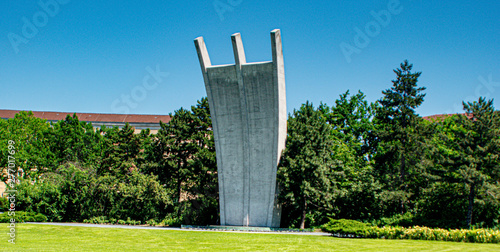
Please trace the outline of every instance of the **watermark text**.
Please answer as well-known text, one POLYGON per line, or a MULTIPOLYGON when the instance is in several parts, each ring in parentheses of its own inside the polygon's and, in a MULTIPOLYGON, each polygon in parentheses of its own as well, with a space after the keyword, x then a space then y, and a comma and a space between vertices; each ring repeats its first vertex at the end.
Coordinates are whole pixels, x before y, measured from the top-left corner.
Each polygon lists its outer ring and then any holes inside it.
POLYGON ((19 46, 22 44, 26 44, 39 33, 39 29, 45 27, 48 23, 50 18, 55 17, 60 11, 60 6, 66 4, 70 2, 70 0, 39 0, 38 4, 41 9, 34 13, 30 19, 24 16, 21 18, 22 24, 21 32, 19 34, 12 32, 8 33, 7 36, 12 47, 15 53, 18 54, 19 52, 19 46))
POLYGON ((213 3, 214 8, 216 12, 219 17, 220 21, 224 21, 225 19, 224 15, 228 12, 233 12, 235 7, 239 6, 243 1, 244 0, 215 0, 213 3))
POLYGON ((8 234, 10 239, 7 241, 10 243, 15 244, 16 234, 16 222, 15 218, 16 196, 16 192, 15 188, 17 180, 16 175, 16 171, 17 173, 15 158, 14 156, 16 152, 15 145, 15 141, 9 139, 8 144, 8 159, 7 157, 8 163, 8 189, 6 192, 8 195, 9 209, 8 216, 10 216, 10 222, 8 226, 9 230, 8 234))
POLYGON ((360 54, 364 48, 368 46, 373 38, 377 37, 381 32, 383 28, 387 27, 391 21, 392 17, 401 13, 403 9, 399 0, 389 0, 387 5, 387 9, 381 10, 377 12, 373 10, 370 13, 373 18, 373 20, 365 24, 364 28, 362 29, 355 27, 354 30, 356 34, 353 39, 353 42, 351 43, 344 42, 340 43, 340 49, 348 63, 351 63, 353 53, 360 54))
POLYGON ((138 105, 138 103, 146 99, 148 92, 156 89, 158 85, 164 81, 163 79, 169 76, 169 72, 162 72, 159 65, 156 65, 156 69, 154 70, 149 66, 145 69, 147 73, 143 78, 141 86, 140 84, 131 89, 130 94, 122 94, 119 98, 114 100, 111 105, 111 108, 114 113, 120 113, 129 114, 131 109, 135 109, 138 105))

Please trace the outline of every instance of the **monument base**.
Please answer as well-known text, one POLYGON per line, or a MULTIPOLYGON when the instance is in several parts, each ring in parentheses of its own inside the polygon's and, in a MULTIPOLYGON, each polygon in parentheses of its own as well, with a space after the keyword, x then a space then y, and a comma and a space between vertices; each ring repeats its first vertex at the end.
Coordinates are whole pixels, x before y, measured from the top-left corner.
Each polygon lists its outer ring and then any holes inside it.
POLYGON ((214 231, 229 231, 252 232, 314 232, 314 229, 296 229, 282 228, 262 227, 240 226, 223 226, 217 225, 203 226, 183 225, 182 224, 181 229, 203 230, 214 231))

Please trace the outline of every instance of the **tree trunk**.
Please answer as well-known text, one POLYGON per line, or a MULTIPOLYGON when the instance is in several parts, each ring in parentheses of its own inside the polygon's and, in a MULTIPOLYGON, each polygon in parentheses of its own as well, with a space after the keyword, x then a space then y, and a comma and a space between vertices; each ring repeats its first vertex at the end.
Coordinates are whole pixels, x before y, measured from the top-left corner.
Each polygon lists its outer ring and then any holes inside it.
POLYGON ((177 190, 178 202, 181 202, 181 175, 180 177, 181 164, 182 163, 178 162, 177 179, 177 190))
MULTIPOLYGON (((405 193, 406 192, 406 188, 405 167, 405 159, 404 150, 403 153, 401 155, 401 162, 400 173, 401 179, 401 189, 403 189, 405 193)), ((401 208, 401 214, 404 214, 405 205, 404 198, 403 199, 402 197, 400 206, 401 208)))
POLYGON ((471 228, 472 221, 473 207, 475 195, 475 183, 474 183, 470 185, 469 201, 467 217, 467 227, 470 228, 471 228))
POLYGON ((306 197, 304 197, 303 204, 303 208, 301 220, 300 225, 300 229, 304 229, 305 227, 306 212, 307 208, 307 204, 306 197))

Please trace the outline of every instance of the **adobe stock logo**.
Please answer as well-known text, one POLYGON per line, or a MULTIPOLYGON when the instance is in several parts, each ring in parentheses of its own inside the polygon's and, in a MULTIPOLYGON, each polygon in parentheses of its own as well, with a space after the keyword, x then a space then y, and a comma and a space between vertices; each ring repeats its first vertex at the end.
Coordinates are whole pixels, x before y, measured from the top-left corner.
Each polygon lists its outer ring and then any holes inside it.
MULTIPOLYGON (((495 94, 496 88, 500 88, 500 82, 494 81, 493 78, 493 74, 490 73, 486 79, 484 76, 480 75, 477 79, 480 83, 475 87, 474 95, 467 96, 463 102, 471 102, 476 101, 481 97, 490 97, 494 92, 495 94), (482 91, 487 91, 485 92, 482 91)), ((460 101, 460 103, 454 103, 453 105, 453 109, 450 109, 446 111, 447 114, 460 113, 462 113, 459 111, 463 111, 463 105, 460 101)))
POLYGON ((68 4, 70 0, 41 0, 37 2, 41 9, 33 14, 31 20, 23 16, 21 19, 23 24, 22 26, 20 35, 12 32, 8 33, 7 36, 14 51, 17 55, 19 52, 19 48, 20 44, 26 44, 39 33, 39 28, 43 28, 47 25, 49 21, 49 17, 52 18, 56 16, 60 11, 60 6, 68 4))
POLYGON ((138 103, 146 99, 148 92, 156 89, 159 83, 163 83, 163 79, 169 76, 169 73, 160 71, 159 65, 156 65, 156 69, 154 70, 149 66, 144 69, 149 73, 143 77, 142 84, 138 85, 131 89, 130 94, 122 94, 120 98, 116 99, 112 102, 111 107, 113 113, 120 113, 129 114, 131 109, 137 108, 138 103))
POLYGON ((393 15, 397 15, 402 12, 403 8, 400 4, 400 0, 389 0, 387 6, 387 10, 383 10, 376 12, 372 10, 370 13, 374 20, 369 22, 365 25, 363 30, 357 27, 353 28, 356 33, 353 40, 353 44, 343 42, 340 44, 340 48, 347 62, 351 64, 352 58, 353 53, 360 54, 362 50, 367 47, 370 43, 372 38, 376 37, 380 34, 382 29, 388 26, 391 21, 393 15))
POLYGON ((221 22, 225 19, 224 15, 226 12, 230 12, 234 11, 234 8, 240 5, 243 1, 244 0, 227 0, 223 2, 224 1, 219 0, 215 0, 213 3, 214 8, 218 15, 221 22))

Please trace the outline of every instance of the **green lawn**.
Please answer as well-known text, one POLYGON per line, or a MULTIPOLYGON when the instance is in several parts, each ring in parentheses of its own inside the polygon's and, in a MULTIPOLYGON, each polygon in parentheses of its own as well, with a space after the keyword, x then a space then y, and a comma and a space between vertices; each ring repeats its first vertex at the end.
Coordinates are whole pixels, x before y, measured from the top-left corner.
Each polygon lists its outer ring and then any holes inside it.
POLYGON ((1 229, 3 238, 0 250, 5 251, 141 251, 145 250, 154 251, 500 251, 500 244, 478 244, 447 242, 404 240, 349 239, 315 236, 267 234, 179 231, 108 228, 55 226, 47 225, 19 224, 17 228, 16 244, 8 244, 7 228, 1 229))

